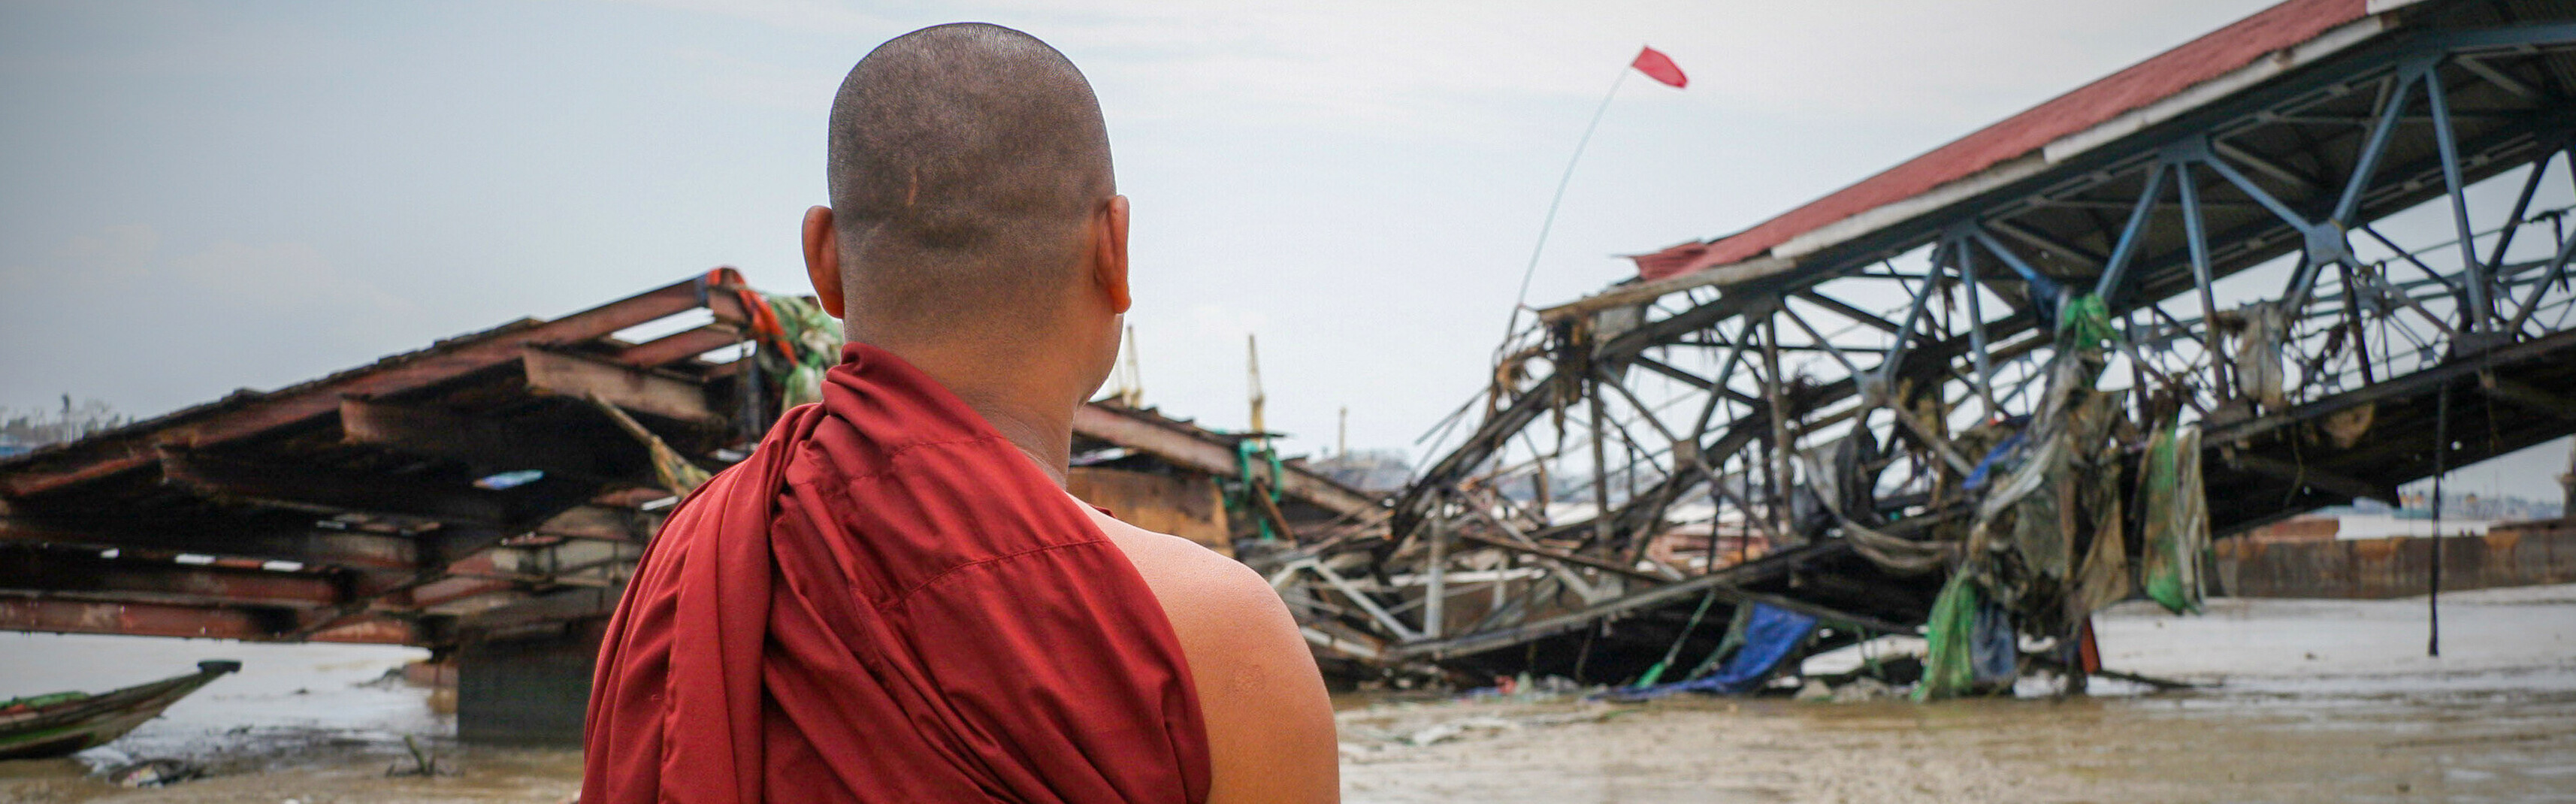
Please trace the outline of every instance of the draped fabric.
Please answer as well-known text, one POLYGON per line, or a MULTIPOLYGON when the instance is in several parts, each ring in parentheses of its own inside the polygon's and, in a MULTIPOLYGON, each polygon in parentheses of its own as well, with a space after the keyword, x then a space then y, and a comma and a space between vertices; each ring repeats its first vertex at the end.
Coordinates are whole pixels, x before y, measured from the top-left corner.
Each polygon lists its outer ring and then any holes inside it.
POLYGON ((602 644, 588 713, 583 802, 590 804, 978 801, 1201 803, 1210 784, 1206 740, 1187 664, 1157 600, 1127 558, 1034 463, 931 377, 883 350, 852 343, 824 378, 821 403, 789 410, 748 460, 717 475, 676 508, 631 580, 602 644))

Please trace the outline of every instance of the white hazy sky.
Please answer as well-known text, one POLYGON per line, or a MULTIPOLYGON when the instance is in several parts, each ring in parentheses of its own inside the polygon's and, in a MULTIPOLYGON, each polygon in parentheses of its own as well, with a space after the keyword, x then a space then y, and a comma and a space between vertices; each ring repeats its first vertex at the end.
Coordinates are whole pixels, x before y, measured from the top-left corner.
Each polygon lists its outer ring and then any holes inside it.
POLYGON ((1136 325, 1148 401, 1221 428, 1245 425, 1243 335, 1261 336, 1271 426, 1297 434, 1294 450, 1331 447, 1338 408, 1349 406, 1352 447, 1401 447, 1480 387, 1553 185, 1591 110, 1641 43, 1667 51, 1694 79, 1686 91, 1630 80, 1616 97, 1566 198, 1531 295, 1538 304, 1580 296, 1633 270, 1612 257, 1739 229, 2267 5, 2263 0, 1880 2, 1381 3, 1363 2, 838 3, 827 0, 385 3, 0 2, 0 407, 51 406, 61 393, 151 415, 243 388, 273 388, 524 315, 555 316, 729 263, 769 290, 802 288, 794 228, 803 208, 821 202, 824 119, 839 76, 877 42, 930 23, 982 19, 1044 37, 1086 70, 1106 107, 1123 191, 1135 199, 1136 325))

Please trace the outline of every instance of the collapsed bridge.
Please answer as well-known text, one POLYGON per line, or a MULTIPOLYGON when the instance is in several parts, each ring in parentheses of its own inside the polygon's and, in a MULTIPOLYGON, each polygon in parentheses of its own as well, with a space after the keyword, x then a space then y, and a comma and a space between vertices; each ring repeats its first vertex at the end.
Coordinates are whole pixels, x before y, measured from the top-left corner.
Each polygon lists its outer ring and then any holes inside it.
MULTIPOLYGON (((2151 551, 2134 488, 2168 424, 2196 427, 2209 530, 2222 534, 2352 498, 2390 498, 2397 484, 2576 431, 2576 353, 2566 214, 2576 182, 2576 2, 2291 0, 1737 234, 1639 256, 1637 279, 1538 313, 1501 348, 1492 385, 1439 429, 1438 459, 1392 501, 1345 487, 1292 461, 1263 460, 1260 435, 1219 433, 1109 400, 1076 416, 1077 493, 1234 554, 1271 576, 1330 670, 1350 675, 1416 668, 1625 681, 1670 658, 1714 656, 1729 614, 1757 604, 1815 619, 1824 646, 1921 629, 1958 570, 2011 554, 1980 577, 2053 580, 2030 607, 2052 607, 2103 551, 2143 564, 2151 551), (2034 532, 1978 508, 2026 467, 2054 465, 2094 482, 2059 528, 2034 532), (2009 447, 2015 436, 2083 446, 2051 465, 2009 447)), ((813 355, 762 325, 763 298, 719 271, 555 319, 516 322, 286 389, 241 395, 0 461, 0 630, 417 644, 462 657, 466 682, 500 697, 465 696, 465 732, 575 735, 594 632, 673 495, 672 471, 735 461, 782 405, 780 379, 813 355)), ((2023 619, 2037 637, 2069 637, 2071 615, 2023 619)))
POLYGON ((1394 503, 1383 534, 1307 545, 1268 564, 1320 646, 1387 667, 1427 662, 1478 674, 1553 673, 1595 682, 1633 679, 1660 660, 1715 655, 1726 611, 1756 603, 1817 618, 1825 647, 1888 633, 1917 633, 1955 572, 2009 588, 2052 587, 2017 610, 2026 636, 2074 639, 2088 608, 2069 602, 2088 567, 2156 560, 2140 529, 2164 512, 2136 493, 2149 447, 2196 428, 2200 448, 2179 459, 2206 475, 2205 529, 2222 535, 2356 497, 2393 500, 2396 485, 2576 431, 2576 332, 2570 332, 2570 135, 2576 135, 2576 2, 2289 0, 1738 233, 1636 257, 1638 278, 1538 313, 1502 345, 1492 386, 1438 431, 1440 456, 1394 503), (2058 476, 2033 470, 2025 483, 2072 488, 2015 521, 1991 486, 2033 452, 2013 438, 2067 440, 2058 476), (2042 513, 2062 518, 2035 538, 2028 523, 2042 513))

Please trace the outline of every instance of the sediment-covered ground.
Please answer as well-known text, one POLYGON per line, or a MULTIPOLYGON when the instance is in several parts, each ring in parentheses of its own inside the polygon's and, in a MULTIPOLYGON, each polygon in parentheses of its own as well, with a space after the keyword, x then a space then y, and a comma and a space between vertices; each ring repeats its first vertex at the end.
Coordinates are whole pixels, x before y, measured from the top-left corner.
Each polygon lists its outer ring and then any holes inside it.
MULTIPOLYGON (((2444 597, 2444 657, 2424 658, 2424 601, 2215 600, 2206 616, 2176 618, 2130 603, 2097 620, 2107 664, 2116 669, 2219 684, 2203 691, 2151 694, 2109 683, 2098 697, 1960 701, 1928 706, 1888 700, 1846 703, 1680 698, 1641 704, 1590 703, 1573 697, 1422 702, 1348 700, 1342 716, 1345 800, 1356 802, 2028 802, 2377 801, 2531 802, 2576 800, 2576 585, 2476 592, 2444 597)), ((383 649, 0 635, 0 694, 112 686, 169 674, 200 658, 241 658, 251 664, 118 743, 71 760, 0 763, 0 802, 218 802, 326 804, 369 802, 561 802, 577 789, 577 752, 459 747, 442 736, 453 728, 419 690, 369 681, 411 654, 383 649), (93 775, 95 767, 152 755, 200 761, 211 777, 163 789, 118 789, 93 775), (387 768, 413 766, 403 736, 427 739, 452 775, 387 778, 387 768)))

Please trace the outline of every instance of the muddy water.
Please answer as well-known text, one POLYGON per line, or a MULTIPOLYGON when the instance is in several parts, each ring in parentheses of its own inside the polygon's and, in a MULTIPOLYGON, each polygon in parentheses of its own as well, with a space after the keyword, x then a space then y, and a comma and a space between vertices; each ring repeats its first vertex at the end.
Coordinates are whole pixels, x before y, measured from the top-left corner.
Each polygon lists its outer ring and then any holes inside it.
MULTIPOLYGON (((1927 707, 1893 701, 1835 704, 1689 698, 1620 706, 1571 700, 1430 702, 1347 701, 1341 719, 1346 800, 1357 802, 1867 802, 2576 801, 2576 585, 2474 593, 2444 599, 2445 656, 2424 658, 2423 601, 2216 601, 2205 617, 2175 618, 2128 606, 2098 620, 2106 658, 2113 668, 2221 684, 2205 691, 2153 694, 2109 683, 2093 698, 1962 701, 1927 707)), ((64 761, 0 762, 0 802, 331 804, 370 802, 561 802, 578 788, 578 753, 455 746, 452 719, 430 708, 426 691, 372 682, 417 652, 340 646, 284 646, 0 634, 0 695, 114 687, 184 671, 199 658, 241 658, 246 671, 218 682, 118 743, 64 761), (205 763, 213 777, 159 790, 125 790, 97 780, 95 767, 161 755, 205 763), (449 775, 387 778, 387 768, 412 766, 404 736, 436 753, 449 775)), ((1810 663, 1819 672, 1853 657, 1824 656, 1810 663)))
MULTIPOLYGON (((2444 656, 2425 657, 2424 601, 2214 601, 2207 615, 2177 619, 2131 603, 2097 619, 2106 663, 2113 668, 2219 685, 2200 691, 2158 694, 2097 680, 2097 697, 1958 701, 1926 707, 1894 700, 1842 704, 1682 699, 1635 706, 1571 703, 1382 704, 1343 712, 1345 800, 1356 802, 2041 802, 2426 801, 2481 802, 2576 802, 2576 585, 2477 592, 2444 599, 2444 656)), ((1850 657, 1826 656, 1809 665, 1821 670, 1850 657)))
POLYGON ((1570 707, 1464 706, 1346 718, 1346 732, 1384 718, 1391 732, 1408 732, 1407 718, 1483 719, 1468 735, 1424 747, 1381 745, 1346 753, 1343 773, 1348 800, 1358 802, 1817 802, 2568 801, 2576 792, 2576 697, 2554 694, 2483 699, 2414 700, 2305 705, 2251 705, 2194 695, 2168 699, 1975 701, 1924 707, 1901 702, 1839 704, 1679 701, 1612 710, 1607 719, 1553 726, 1503 725, 1570 707))
POLYGON ((433 707, 431 692, 384 678, 386 672, 425 655, 426 651, 372 646, 243 644, 218 641, 0 634, 0 696, 64 690, 100 691, 192 671, 197 660, 221 658, 242 660, 244 670, 216 681, 115 743, 62 760, 0 762, 0 803, 152 802, 158 804, 209 802, 336 804, 348 802, 558 802, 578 788, 578 752, 489 749, 455 745, 453 716, 433 707), (208 778, 159 789, 127 790, 101 781, 97 771, 138 758, 181 758, 206 768, 208 778), (388 769, 416 769, 415 744, 452 772, 430 777, 388 777, 388 769))

